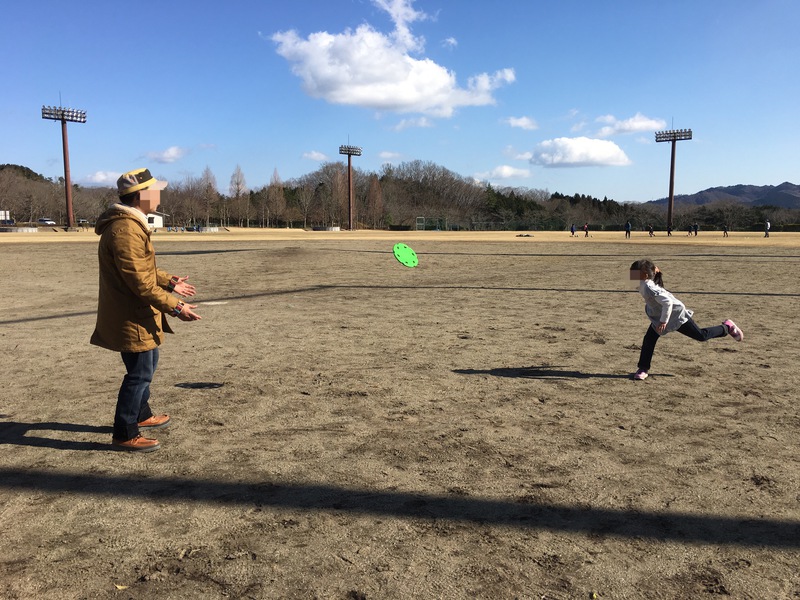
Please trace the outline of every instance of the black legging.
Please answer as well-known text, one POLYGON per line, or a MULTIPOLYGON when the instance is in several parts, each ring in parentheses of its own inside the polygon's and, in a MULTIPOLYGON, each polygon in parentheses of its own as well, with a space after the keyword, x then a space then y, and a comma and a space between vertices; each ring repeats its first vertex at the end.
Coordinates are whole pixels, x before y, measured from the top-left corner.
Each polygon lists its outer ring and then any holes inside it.
MULTIPOLYGON (((727 328, 723 325, 700 329, 694 321, 690 318, 687 322, 677 329, 678 332, 695 340, 703 342, 713 338, 723 337, 728 334, 727 328)), ((638 369, 649 372, 656 343, 660 336, 653 326, 651 325, 644 336, 638 365, 638 369)))

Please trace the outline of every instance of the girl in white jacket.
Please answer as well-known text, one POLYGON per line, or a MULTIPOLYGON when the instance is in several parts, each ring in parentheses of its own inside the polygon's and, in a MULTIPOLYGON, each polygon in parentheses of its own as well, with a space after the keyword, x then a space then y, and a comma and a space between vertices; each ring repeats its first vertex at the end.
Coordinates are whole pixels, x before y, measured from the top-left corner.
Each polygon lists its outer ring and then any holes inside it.
POLYGON ((630 268, 630 279, 639 281, 639 291, 645 301, 645 311, 651 322, 643 340, 637 372, 632 377, 637 380, 645 380, 648 376, 655 346, 660 336, 672 331, 677 331, 697 341, 706 341, 710 339, 731 335, 737 342, 743 340, 743 333, 732 320, 728 319, 720 325, 701 329, 692 319, 693 312, 663 287, 662 273, 654 263, 646 258, 633 262, 630 268))

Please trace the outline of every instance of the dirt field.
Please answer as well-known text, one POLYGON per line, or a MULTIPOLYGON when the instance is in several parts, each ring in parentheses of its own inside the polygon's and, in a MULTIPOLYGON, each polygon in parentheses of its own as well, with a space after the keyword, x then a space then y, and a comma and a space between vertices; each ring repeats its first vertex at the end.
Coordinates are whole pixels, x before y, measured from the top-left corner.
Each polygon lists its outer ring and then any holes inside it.
POLYGON ((110 450, 111 419, 123 368, 119 355, 89 345, 97 294, 96 235, 88 233, 0 234, 0 398, 0 599, 462 599, 684 599, 695 598, 800 599, 800 523, 798 269, 800 234, 733 234, 624 239, 621 232, 571 240, 568 233, 516 234, 251 232, 220 234, 154 234, 160 266, 197 284, 200 323, 178 323, 163 346, 151 404, 173 416, 173 425, 156 435, 163 447, 154 454, 134 455, 110 450), (665 285, 693 309, 701 327, 733 318, 746 334, 740 345, 729 337, 700 344, 673 332, 659 342, 648 381, 631 381, 646 326, 643 302, 627 278, 629 264, 644 255, 655 260, 665 273, 665 285), (404 268, 390 254, 394 242, 407 242, 420 255, 417 269, 404 268))

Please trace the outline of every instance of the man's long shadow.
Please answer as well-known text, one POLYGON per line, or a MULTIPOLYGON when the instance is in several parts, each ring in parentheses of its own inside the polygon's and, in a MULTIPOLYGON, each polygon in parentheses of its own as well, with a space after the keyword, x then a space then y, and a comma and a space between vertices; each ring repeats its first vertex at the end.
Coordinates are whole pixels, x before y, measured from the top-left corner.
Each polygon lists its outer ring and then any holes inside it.
POLYGON ((112 434, 113 428, 109 426, 96 426, 55 422, 25 423, 4 421, 0 423, 0 445, 7 444, 48 448, 60 450, 103 451, 108 451, 112 450, 110 443, 104 443, 85 441, 73 441, 56 439, 40 436, 31 436, 27 434, 32 431, 60 431, 74 433, 112 434))
POLYGON ((68 493, 145 500, 211 504, 223 506, 249 506, 308 511, 327 511, 364 515, 431 520, 441 520, 559 532, 575 532, 589 535, 719 545, 788 549, 800 548, 800 521, 772 519, 755 519, 683 513, 651 512, 559 504, 522 498, 512 499, 471 498, 460 495, 447 496, 397 491, 380 491, 343 487, 330 484, 299 484, 287 482, 241 482, 163 477, 121 476, 0 468, 0 488, 8 491, 29 490, 50 493, 68 493))
POLYGON ((592 373, 567 369, 557 366, 531 366, 529 367, 512 367, 485 369, 454 369, 453 373, 468 375, 484 375, 500 377, 538 379, 590 379, 594 378, 609 379, 631 379, 631 374, 592 373))

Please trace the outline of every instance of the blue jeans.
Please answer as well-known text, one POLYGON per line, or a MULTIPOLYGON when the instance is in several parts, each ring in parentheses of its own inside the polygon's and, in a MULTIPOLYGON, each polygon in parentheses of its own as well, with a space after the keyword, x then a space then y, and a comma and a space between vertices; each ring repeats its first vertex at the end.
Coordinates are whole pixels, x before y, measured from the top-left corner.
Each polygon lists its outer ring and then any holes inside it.
MULTIPOLYGON (((703 342, 714 338, 723 337, 728 334, 728 330, 724 325, 720 325, 702 329, 698 327, 691 318, 676 331, 695 340, 703 342)), ((641 349, 638 369, 649 372, 656 343, 660 336, 652 325, 648 329, 644 337, 641 349)))
POLYGON ((127 370, 118 394, 113 431, 113 438, 120 440, 129 440, 139 435, 138 423, 147 419, 153 415, 149 405, 150 385, 157 367, 160 350, 156 349, 139 353, 120 353, 127 370))

